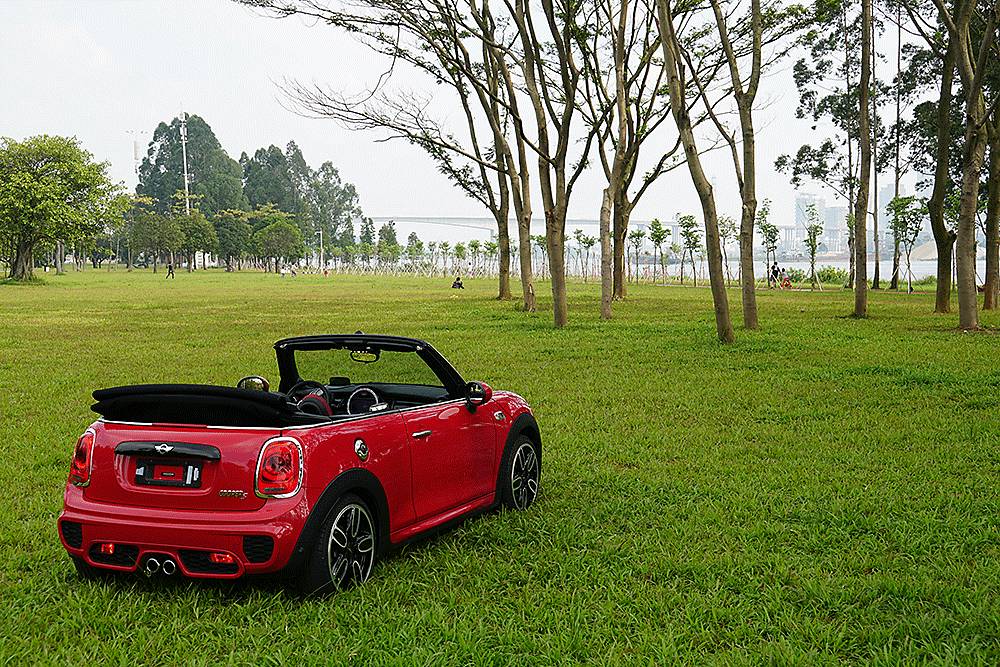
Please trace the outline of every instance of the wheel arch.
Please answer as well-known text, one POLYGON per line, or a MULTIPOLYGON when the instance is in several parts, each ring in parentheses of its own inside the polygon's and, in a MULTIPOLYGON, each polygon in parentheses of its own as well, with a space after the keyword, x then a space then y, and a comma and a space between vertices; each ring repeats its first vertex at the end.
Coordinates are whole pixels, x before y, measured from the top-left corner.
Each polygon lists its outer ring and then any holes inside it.
POLYGON ((542 462, 542 444, 539 427, 533 415, 529 412, 524 412, 513 421, 506 437, 497 468, 497 477, 495 487, 497 491, 497 502, 499 502, 499 492, 501 481, 500 477, 503 469, 503 461, 514 442, 522 435, 527 435, 536 445, 540 474, 542 462))
POLYGON ((289 572, 299 571, 304 564, 311 545, 315 542, 321 527, 338 499, 350 493, 360 496, 374 513, 378 531, 377 554, 383 554, 389 548, 389 511, 385 492, 378 478, 371 471, 361 468, 352 468, 342 472, 327 485, 320 497, 311 510, 297 541, 292 555, 286 568, 289 572))

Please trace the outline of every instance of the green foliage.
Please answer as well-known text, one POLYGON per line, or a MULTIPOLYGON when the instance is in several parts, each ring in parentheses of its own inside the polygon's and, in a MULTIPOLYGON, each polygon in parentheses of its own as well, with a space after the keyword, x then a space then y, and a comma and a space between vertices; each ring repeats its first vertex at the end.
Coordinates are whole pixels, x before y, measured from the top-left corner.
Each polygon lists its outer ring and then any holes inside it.
POLYGON ((214 227, 198 209, 192 209, 190 215, 175 216, 184 239, 180 248, 191 256, 196 252, 217 252, 219 240, 214 227))
MULTIPOLYGON (((572 328, 554 332, 545 320, 551 301, 542 289, 536 315, 496 301, 494 281, 470 279, 454 299, 440 279, 388 278, 300 276, 295 282, 260 273, 201 272, 170 283, 141 270, 125 275, 91 271, 69 275, 44 289, 0 286, 0 382, 5 388, 0 434, 12 462, 4 472, 7 500, 0 524, 6 550, 0 564, 0 656, 9 664, 190 663, 322 665, 449 664, 996 664, 1000 556, 996 544, 997 337, 950 334, 933 310, 933 295, 872 294, 874 318, 861 322, 841 317, 853 301, 850 292, 761 292, 757 297, 772 323, 726 347, 714 343, 709 291, 635 285, 613 321, 598 321, 599 287, 569 284, 572 328), (145 382, 233 383, 247 373, 262 372, 276 385, 273 342, 291 332, 350 332, 360 328, 431 340, 463 374, 524 395, 536 411, 544 444, 541 495, 530 511, 490 513, 379 561, 368 584, 322 599, 302 600, 267 580, 232 586, 120 576, 112 582, 79 581, 54 531, 73 444, 93 418, 88 394, 98 387, 145 382), (40 409, 39 396, 63 396, 59 409, 40 409)), ((984 325, 1000 326, 1000 312, 984 311, 984 325)))
POLYGON ((684 249, 692 253, 698 250, 701 244, 701 232, 695 216, 688 214, 678 217, 678 222, 680 230, 680 234, 684 249))
MULTIPOLYGON (((187 151, 190 192, 201 197, 199 206, 209 217, 224 209, 247 209, 247 203, 242 187, 242 170, 239 164, 228 156, 209 125, 198 115, 189 115, 187 121, 188 142, 187 151)), ((174 118, 169 125, 161 122, 157 127, 139 169, 139 182, 136 192, 154 199, 154 208, 161 213, 169 212, 175 192, 184 191, 183 172, 183 154, 181 142, 181 118, 174 118)))
POLYGON ((819 238, 822 234, 824 229, 819 219, 818 213, 815 204, 810 203, 807 208, 806 213, 807 222, 806 229, 806 237, 804 240, 809 256, 810 266, 809 278, 813 287, 817 285, 817 280, 815 263, 817 251, 819 246, 819 238))
POLYGON ((130 204, 121 186, 110 181, 107 174, 108 163, 95 163, 91 154, 83 149, 75 138, 41 135, 18 142, 8 138, 0 138, 0 259, 6 259, 11 277, 17 280, 32 279, 34 249, 43 243, 58 241, 80 241, 118 223, 130 204))
POLYGON ((785 270, 789 278, 792 283, 804 283, 808 278, 806 271, 802 269, 793 267, 785 270))
POLYGON ((225 210, 217 214, 214 224, 218 242, 218 254, 226 260, 227 268, 232 269, 232 261, 239 261, 251 251, 251 238, 253 231, 252 227, 248 224, 246 212, 235 210, 225 210))
POLYGON ((819 282, 825 284, 837 284, 839 285, 846 284, 849 278, 849 274, 847 270, 831 266, 822 266, 816 271, 816 275, 819 282))
POLYGON ((301 232, 297 226, 285 220, 279 220, 254 233, 255 242, 261 257, 272 259, 276 262, 283 261, 290 262, 300 259, 305 253, 305 245, 301 232))

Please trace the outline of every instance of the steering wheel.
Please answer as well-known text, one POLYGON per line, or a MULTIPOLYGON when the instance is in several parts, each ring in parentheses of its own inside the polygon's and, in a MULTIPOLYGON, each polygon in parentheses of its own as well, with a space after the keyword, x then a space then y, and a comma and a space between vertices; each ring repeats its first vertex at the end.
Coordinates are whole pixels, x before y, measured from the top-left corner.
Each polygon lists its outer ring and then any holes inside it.
POLYGON ((328 416, 332 415, 332 408, 330 402, 330 397, 327 388, 322 383, 312 380, 301 380, 291 387, 286 394, 290 400, 296 404, 298 408, 304 412, 319 414, 322 416, 328 416), (318 395, 313 391, 311 391, 300 399, 295 398, 296 393, 304 389, 320 390, 318 395))

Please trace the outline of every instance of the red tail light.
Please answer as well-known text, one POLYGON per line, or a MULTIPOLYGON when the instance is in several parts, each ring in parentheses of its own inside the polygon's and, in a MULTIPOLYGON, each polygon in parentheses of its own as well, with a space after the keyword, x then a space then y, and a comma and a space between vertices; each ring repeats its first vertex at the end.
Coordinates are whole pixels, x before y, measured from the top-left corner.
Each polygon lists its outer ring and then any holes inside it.
POLYGON ((92 458, 95 435, 94 431, 88 429, 79 439, 74 450, 69 477, 70 482, 79 487, 84 487, 89 485, 92 465, 92 458))
POLYGON ((233 554, 225 552, 213 552, 209 554, 209 562, 217 564, 232 564, 236 562, 236 558, 233 554))
POLYGON ((255 493, 260 497, 269 497, 282 498, 289 497, 298 492, 302 481, 302 452, 300 443, 292 437, 277 437, 265 443, 258 458, 255 483, 255 493))

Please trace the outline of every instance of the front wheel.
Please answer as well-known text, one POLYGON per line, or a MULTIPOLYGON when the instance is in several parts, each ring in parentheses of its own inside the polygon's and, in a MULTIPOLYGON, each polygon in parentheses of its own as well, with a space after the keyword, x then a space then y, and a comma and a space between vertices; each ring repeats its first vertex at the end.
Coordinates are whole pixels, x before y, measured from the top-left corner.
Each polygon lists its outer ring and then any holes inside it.
POLYGON ((503 506, 509 509, 525 510, 532 504, 538 495, 540 480, 540 447, 528 437, 521 435, 513 442, 505 453, 501 466, 499 484, 500 501, 503 506))
POLYGON ((322 526, 307 563, 298 583, 301 591, 306 594, 323 594, 344 589, 353 585, 362 583, 370 577, 376 556, 377 533, 372 513, 367 504, 356 495, 347 494, 338 501, 328 515, 322 526))

